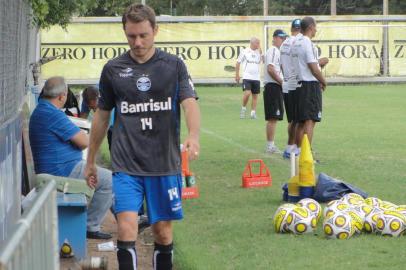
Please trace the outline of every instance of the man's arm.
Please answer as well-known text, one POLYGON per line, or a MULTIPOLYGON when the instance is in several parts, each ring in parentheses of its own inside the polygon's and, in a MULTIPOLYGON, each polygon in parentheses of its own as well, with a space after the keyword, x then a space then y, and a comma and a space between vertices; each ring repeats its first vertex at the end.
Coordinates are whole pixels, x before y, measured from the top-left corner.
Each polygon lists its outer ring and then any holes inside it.
POLYGON ((105 136, 108 128, 111 111, 101 110, 103 109, 98 109, 95 113, 92 123, 90 135, 90 142, 88 151, 87 162, 85 172, 85 177, 87 181, 88 187, 95 188, 97 184, 96 154, 105 136))
POLYGON ((280 85, 284 84, 283 83, 283 81, 279 75, 276 71, 274 66, 272 64, 268 64, 270 65, 267 65, 267 71, 272 78, 273 79, 280 85))
POLYGON ((188 130, 188 136, 184 142, 184 146, 189 154, 189 158, 192 160, 197 158, 199 154, 200 148, 199 140, 200 132, 200 112, 199 107, 195 98, 187 98, 181 102, 182 107, 184 111, 186 123, 188 130))
POLYGON ((89 114, 88 112, 81 112, 79 117, 83 119, 87 119, 89 114))
POLYGON ((237 62, 235 68, 236 73, 235 78, 235 80, 238 84, 240 80, 239 71, 240 73, 240 62, 237 62))
POLYGON ((320 58, 318 61, 319 64, 321 68, 323 68, 329 63, 329 59, 326 57, 322 57, 324 58, 320 58))
POLYGON ((326 82, 318 66, 318 65, 317 61, 316 63, 308 63, 309 69, 310 67, 311 72, 313 75, 320 83, 323 91, 326 89, 326 82))
POLYGON ((71 139, 71 142, 80 149, 82 150, 86 149, 89 145, 89 138, 87 134, 82 130, 81 130, 75 134, 71 139))

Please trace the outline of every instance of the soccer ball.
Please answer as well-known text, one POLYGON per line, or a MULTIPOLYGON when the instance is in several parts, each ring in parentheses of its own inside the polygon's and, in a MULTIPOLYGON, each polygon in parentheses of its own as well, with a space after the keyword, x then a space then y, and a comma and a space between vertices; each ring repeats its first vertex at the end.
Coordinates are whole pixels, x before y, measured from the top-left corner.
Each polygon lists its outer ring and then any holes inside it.
POLYGON ((286 220, 287 226, 289 231, 295 234, 299 234, 310 233, 314 231, 317 225, 317 218, 307 209, 303 207, 298 206, 291 211, 290 212, 286 220))
POLYGON ((298 206, 297 206, 293 204, 286 203, 286 204, 281 205, 276 211, 273 218, 275 232, 278 233, 284 233, 288 232, 286 221, 286 219, 291 211, 298 206))
POLYGON ((352 219, 350 215, 348 213, 344 212, 337 212, 324 220, 323 226, 323 230, 327 238, 336 239, 347 239, 353 236, 354 232, 355 232, 354 227, 352 224, 352 219))
POLYGON ((377 207, 374 207, 371 212, 367 215, 366 216, 364 222, 364 230, 369 233, 376 233, 380 231, 377 228, 377 222, 379 217, 383 212, 383 210, 377 207))
POLYGON ((402 214, 395 211, 387 210, 386 210, 378 217, 376 225, 377 226, 377 230, 384 236, 398 237, 399 236, 403 234, 406 229, 406 219, 402 214))
POLYGON ((379 206, 382 201, 383 200, 378 199, 380 198, 373 197, 369 197, 365 199, 365 203, 371 206, 378 207, 379 207, 379 206))
POLYGON ((345 195, 341 198, 341 202, 342 201, 348 204, 353 205, 360 205, 365 203, 365 202, 364 198, 360 195, 356 193, 350 193, 345 195))
POLYGON ((340 200, 333 200, 328 203, 324 210, 324 217, 327 218, 328 218, 338 212, 341 212, 345 210, 349 209, 350 206, 346 203, 340 200))
POLYGON ((373 209, 374 208, 366 204, 362 204, 360 205, 350 205, 349 209, 356 212, 360 215, 362 219, 365 219, 366 215, 368 215, 373 209))
POLYGON ((364 226, 364 217, 356 211, 355 211, 351 208, 343 212, 347 214, 351 217, 351 224, 354 230, 354 233, 357 234, 361 234, 362 231, 364 226))
POLYGON ((384 210, 395 210, 398 206, 390 202, 386 201, 382 201, 379 203, 379 207, 384 210))
POLYGON ((406 205, 399 205, 395 210, 400 213, 404 215, 406 219, 406 205))
POLYGON ((310 198, 306 198, 301 200, 296 204, 307 209, 316 217, 317 221, 320 219, 322 212, 322 208, 319 203, 315 200, 310 198))

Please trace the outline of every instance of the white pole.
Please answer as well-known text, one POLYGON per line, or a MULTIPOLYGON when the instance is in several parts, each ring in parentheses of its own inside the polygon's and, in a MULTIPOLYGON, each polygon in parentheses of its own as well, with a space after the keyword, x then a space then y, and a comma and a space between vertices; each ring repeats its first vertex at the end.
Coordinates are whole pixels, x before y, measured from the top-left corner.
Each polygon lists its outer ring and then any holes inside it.
POLYGON ((296 174, 296 159, 294 151, 291 151, 290 154, 290 165, 291 169, 290 176, 291 178, 295 176, 296 174))
POLYGON ((268 0, 263 0, 263 16, 268 16, 268 0))
POLYGON ((336 2, 336 0, 331 0, 331 15, 333 16, 337 15, 336 2))
MULTIPOLYGON (((388 25, 385 21, 383 29, 383 75, 388 77, 389 73, 388 58, 389 58, 388 45, 388 38, 389 40, 388 33, 388 25)), ((383 15, 386 16, 388 15, 388 0, 383 0, 383 15)))
POLYGON ((141 3, 144 5, 146 5, 146 0, 142 0, 141 3))

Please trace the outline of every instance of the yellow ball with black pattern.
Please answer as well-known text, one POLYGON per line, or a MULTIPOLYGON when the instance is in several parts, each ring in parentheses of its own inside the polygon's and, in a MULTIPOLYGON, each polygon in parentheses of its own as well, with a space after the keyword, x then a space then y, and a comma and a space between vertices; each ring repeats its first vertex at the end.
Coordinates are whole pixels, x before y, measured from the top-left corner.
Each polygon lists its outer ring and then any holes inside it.
POLYGON ((386 210, 378 217, 377 224, 377 229, 383 236, 398 237, 404 234, 404 233, 406 229, 406 218, 400 213, 395 211, 387 210, 386 210))
POLYGON ((377 227, 377 223, 378 219, 380 216, 384 211, 378 207, 374 207, 370 213, 365 216, 364 223, 364 231, 368 233, 378 233, 379 231, 379 229, 377 227))
POLYGON ((344 212, 336 212, 335 214, 325 219, 323 223, 323 230, 325 234, 326 237, 332 239, 348 239, 352 237, 354 235, 355 231, 354 227, 352 224, 352 219, 350 215, 348 213, 344 212))
POLYGON ((317 218, 307 209, 303 207, 298 206, 291 211, 290 212, 286 220, 287 226, 289 231, 295 234, 303 234, 310 233, 314 231, 317 225, 317 218))
POLYGON ((349 193, 345 195, 340 199, 340 200, 350 205, 361 205, 365 203, 365 202, 364 198, 360 195, 355 193, 349 193))
POLYGON ((288 216, 291 210, 297 207, 296 205, 288 203, 281 205, 276 211, 274 215, 273 220, 274 229, 276 233, 285 233, 289 232, 287 228, 286 219, 288 216))
POLYGON ((296 204, 307 209, 316 217, 316 218, 318 222, 322 214, 322 208, 320 204, 315 200, 310 198, 305 198, 301 200, 296 204))
POLYGON ((326 206, 324 210, 324 217, 326 218, 330 218, 328 217, 332 216, 338 212, 341 212, 346 210, 350 208, 350 206, 346 203, 340 200, 332 200, 334 201, 330 201, 326 206))

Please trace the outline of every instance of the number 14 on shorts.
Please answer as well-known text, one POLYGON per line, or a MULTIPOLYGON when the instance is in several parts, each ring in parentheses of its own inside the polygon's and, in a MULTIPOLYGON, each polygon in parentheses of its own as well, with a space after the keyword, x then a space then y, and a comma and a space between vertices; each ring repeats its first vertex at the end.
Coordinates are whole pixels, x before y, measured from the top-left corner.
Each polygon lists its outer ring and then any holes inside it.
POLYGON ((140 120, 142 124, 142 130, 148 130, 146 129, 152 130, 152 118, 141 118, 140 120))

